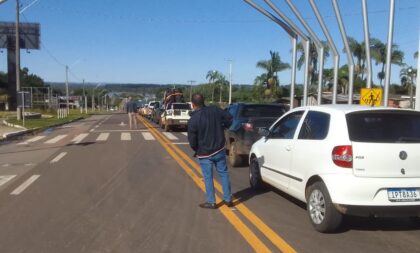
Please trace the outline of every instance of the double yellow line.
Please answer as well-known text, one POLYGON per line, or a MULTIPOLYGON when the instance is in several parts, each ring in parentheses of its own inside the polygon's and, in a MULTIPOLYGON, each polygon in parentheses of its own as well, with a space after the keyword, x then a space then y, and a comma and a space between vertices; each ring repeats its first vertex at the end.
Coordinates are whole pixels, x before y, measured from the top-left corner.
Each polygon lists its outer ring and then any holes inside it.
MULTIPOLYGON (((140 121, 144 124, 156 139, 174 159, 191 178, 200 189, 205 192, 205 187, 203 182, 197 174, 201 176, 201 170, 198 164, 194 161, 175 145, 171 142, 160 132, 147 121, 143 118, 139 117, 140 121)), ((242 203, 237 199, 233 199, 236 209, 251 223, 272 242, 274 246, 282 252, 292 253, 293 252, 297 252, 285 241, 267 225, 256 215, 242 203)), ((232 210, 224 205, 218 208, 225 217, 244 238, 256 252, 272 252, 256 235, 232 210)), ((222 191, 222 186, 215 180, 215 188, 220 194, 222 191)), ((215 200, 219 203, 221 200, 217 195, 215 200)))

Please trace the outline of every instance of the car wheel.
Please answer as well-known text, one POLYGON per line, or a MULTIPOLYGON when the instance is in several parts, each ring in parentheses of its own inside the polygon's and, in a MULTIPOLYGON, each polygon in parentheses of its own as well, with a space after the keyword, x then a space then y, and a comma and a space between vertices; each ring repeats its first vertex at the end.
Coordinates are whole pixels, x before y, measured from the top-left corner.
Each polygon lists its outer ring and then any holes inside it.
POLYGON ((343 215, 337 211, 337 210, 333 205, 330 196, 326 187, 323 182, 316 182, 307 189, 307 211, 311 222, 315 229, 320 232, 325 233, 332 232, 336 230, 340 225, 342 221, 343 215))
POLYGON ((237 151, 236 142, 231 142, 229 148, 229 157, 228 155, 230 165, 233 167, 235 167, 239 166, 242 162, 242 158, 241 156, 237 154, 237 151))
POLYGON ((420 225, 420 217, 418 216, 412 216, 414 217, 410 217, 410 222, 414 224, 415 225, 420 225))
POLYGON ((261 177, 260 168, 257 158, 253 157, 255 158, 252 158, 249 166, 249 180, 251 188, 255 190, 261 190, 263 187, 263 182, 261 177))

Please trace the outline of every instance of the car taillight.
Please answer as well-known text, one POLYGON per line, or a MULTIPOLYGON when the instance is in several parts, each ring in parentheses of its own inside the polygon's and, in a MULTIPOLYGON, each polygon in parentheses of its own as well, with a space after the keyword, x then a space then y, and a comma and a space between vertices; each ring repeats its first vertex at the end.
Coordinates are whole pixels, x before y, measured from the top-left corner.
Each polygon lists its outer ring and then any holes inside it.
POLYGON ((253 129, 253 125, 250 123, 243 123, 242 126, 246 132, 251 132, 255 129, 253 129))
POLYGON ((348 145, 344 146, 335 146, 332 152, 332 159, 334 163, 338 166, 345 168, 352 168, 353 166, 353 158, 352 147, 351 145, 348 145))

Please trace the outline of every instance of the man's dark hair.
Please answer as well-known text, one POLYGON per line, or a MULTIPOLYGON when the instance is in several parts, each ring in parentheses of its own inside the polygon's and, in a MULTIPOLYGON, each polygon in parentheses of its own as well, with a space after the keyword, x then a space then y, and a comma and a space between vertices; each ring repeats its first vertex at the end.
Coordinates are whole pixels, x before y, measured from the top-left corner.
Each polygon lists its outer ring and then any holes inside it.
POLYGON ((195 105, 193 106, 202 107, 204 106, 204 96, 201 94, 197 93, 192 96, 192 103, 195 105))

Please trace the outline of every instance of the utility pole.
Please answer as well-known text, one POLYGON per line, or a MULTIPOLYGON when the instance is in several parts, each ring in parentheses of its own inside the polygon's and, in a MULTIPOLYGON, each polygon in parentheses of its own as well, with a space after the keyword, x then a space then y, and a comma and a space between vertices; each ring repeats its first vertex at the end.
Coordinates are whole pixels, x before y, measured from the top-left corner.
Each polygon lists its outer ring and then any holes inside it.
POLYGON ((67 114, 69 114, 69 94, 68 79, 68 70, 69 68, 67 64, 65 67, 66 81, 65 79, 66 91, 66 102, 67 114))
POLYGON ((230 59, 226 60, 229 62, 229 99, 228 103, 231 104, 232 102, 232 60, 230 59))
POLYGON ((192 102, 192 87, 194 82, 195 84, 195 81, 193 80, 188 80, 190 81, 186 81, 190 83, 190 102, 192 102))
MULTIPOLYGON (((20 38, 19 34, 20 30, 19 28, 20 20, 20 1, 16 0, 16 22, 15 29, 16 27, 15 36, 15 45, 16 65, 16 91, 18 95, 20 91, 20 38)), ((22 114, 22 110, 21 110, 18 105, 16 109, 17 111, 17 120, 21 120, 22 114)))

